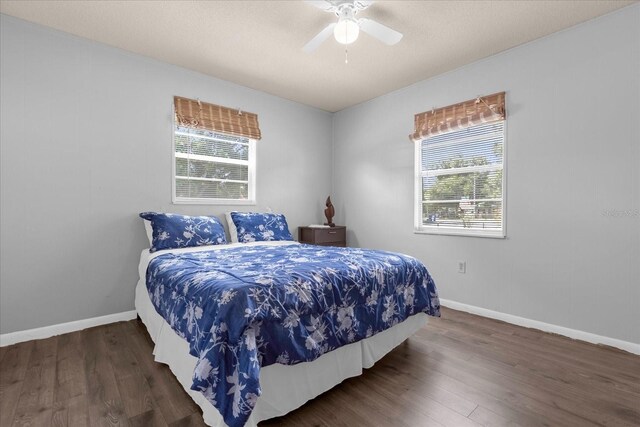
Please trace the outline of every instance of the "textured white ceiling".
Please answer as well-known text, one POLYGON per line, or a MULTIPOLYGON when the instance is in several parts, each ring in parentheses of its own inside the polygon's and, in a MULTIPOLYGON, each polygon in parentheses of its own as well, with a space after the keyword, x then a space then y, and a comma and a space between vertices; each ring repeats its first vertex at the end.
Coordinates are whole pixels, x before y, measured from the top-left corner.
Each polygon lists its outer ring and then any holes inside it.
POLYGON ((312 54, 303 53, 301 47, 336 17, 298 0, 280 1, 26 1, 0 0, 0 12, 87 38, 332 112, 342 109, 574 25, 633 3, 628 1, 378 1, 357 16, 372 18, 404 34, 404 38, 395 46, 387 46, 365 34, 349 47, 349 64, 344 63, 344 47, 331 38, 312 54))

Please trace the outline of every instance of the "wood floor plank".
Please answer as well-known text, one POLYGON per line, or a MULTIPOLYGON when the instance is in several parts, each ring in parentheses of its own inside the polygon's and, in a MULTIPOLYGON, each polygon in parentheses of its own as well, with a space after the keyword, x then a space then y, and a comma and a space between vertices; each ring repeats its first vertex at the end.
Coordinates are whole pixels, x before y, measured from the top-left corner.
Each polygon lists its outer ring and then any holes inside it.
POLYGON ((195 413, 181 419, 175 421, 170 424, 169 423, 169 427, 207 427, 203 420, 202 415, 198 413, 195 413))
MULTIPOLYGON (((400 372, 396 375, 388 375, 380 365, 375 365, 369 371, 371 376, 365 376, 364 381, 380 384, 383 384, 386 389, 393 394, 410 400, 428 398, 439 403, 448 408, 466 417, 469 416, 478 405, 474 402, 467 400, 440 387, 433 381, 426 381, 422 378, 417 378, 413 376, 400 372)), ((415 351, 416 348, 411 339, 401 345, 405 351, 415 351)))
POLYGON ((432 363, 428 365, 412 359, 413 355, 392 351, 389 357, 379 362, 383 368, 389 371, 387 375, 395 375, 399 372, 403 372, 409 376, 413 376, 419 381, 432 381, 440 387, 469 401, 476 402, 509 419, 518 420, 522 425, 536 427, 554 425, 544 414, 536 412, 535 408, 513 404, 500 396, 496 396, 483 388, 484 384, 478 382, 472 377, 462 380, 456 377, 445 374, 436 369, 432 363))
MULTIPOLYGON (((479 321, 466 323, 457 318, 459 311, 453 319, 438 319, 432 326, 441 330, 450 335, 458 333, 464 333, 468 339, 489 342, 494 346, 500 346, 510 351, 523 352, 536 355, 541 358, 569 366, 580 367, 588 371, 595 370, 613 375, 620 376, 621 372, 626 372, 623 378, 627 377, 636 384, 640 381, 640 363, 637 356, 623 351, 604 346, 599 346, 531 329, 523 328, 486 318, 479 321), (487 335, 485 325, 495 323, 526 331, 527 333, 513 334, 501 333, 499 329, 487 335), (534 334, 538 336, 534 339, 530 339, 528 334, 534 334)), ((492 346, 486 346, 486 350, 490 350, 492 346)))
POLYGON ((57 352, 57 337, 35 341, 31 352, 20 395, 16 408, 13 422, 13 426, 32 425, 47 425, 51 422, 56 376, 57 352))
MULTIPOLYGON (((395 418, 423 419, 428 418, 437 423, 444 426, 467 427, 479 427, 476 423, 466 418, 475 407, 476 403, 465 415, 460 413, 432 398, 427 393, 422 394, 412 386, 399 390, 394 387, 387 376, 383 382, 377 372, 376 365, 359 377, 352 379, 344 383, 355 388, 361 388, 362 394, 361 398, 368 398, 372 399, 376 407, 380 407, 383 412, 394 414, 395 418), (421 405, 415 405, 415 401, 420 401, 421 405)), ((354 392, 347 389, 347 393, 357 396, 354 392)))
POLYGON ((56 369, 56 376, 54 392, 54 401, 57 402, 63 401, 86 393, 86 384, 83 367, 84 353, 85 349, 81 341, 81 331, 71 333, 58 336, 57 366, 56 369))
POLYGON ((409 389, 408 391, 397 397, 394 403, 402 408, 400 415, 401 416, 410 411, 420 414, 419 418, 427 417, 435 421, 444 426, 453 427, 480 427, 477 423, 466 416, 455 411, 428 396, 419 393, 409 389), (421 402, 420 405, 414 405, 417 401, 421 402))
POLYGON ((119 322, 110 325, 106 325, 104 329, 104 338, 106 349, 109 355, 115 376, 117 378, 129 376, 141 373, 136 357, 130 349, 128 340, 125 332, 126 326, 126 322, 119 322))
POLYGON ((1 363, 3 358, 9 347, 10 346, 3 346, 5 347, 0 347, 0 363, 1 363))
POLYGON ((260 427, 274 426, 281 427, 351 427, 356 424, 352 422, 355 415, 351 410, 348 417, 345 414, 344 410, 337 411, 327 396, 334 392, 333 389, 326 392, 317 398, 308 402, 300 408, 284 416, 270 419, 259 423, 260 427))
POLYGON ((153 409, 142 413, 134 417, 129 419, 130 425, 132 427, 147 427, 151 426, 156 427, 167 427, 167 424, 159 409, 153 409))
POLYGON ((365 393, 358 388, 351 386, 348 381, 333 389, 325 398, 331 404, 336 406, 346 401, 357 401, 359 404, 351 406, 352 415, 348 418, 352 425, 376 425, 382 427, 410 427, 419 422, 421 425, 442 427, 444 425, 429 416, 424 416, 414 411, 403 414, 398 406, 392 407, 383 400, 372 394, 365 393))
POLYGON ((88 409, 89 415, 89 425, 93 426, 108 427, 130 427, 129 421, 123 409, 122 401, 115 399, 110 400, 103 400, 102 402, 95 404, 90 404, 88 409))
POLYGON ((104 328, 99 327, 83 330, 83 341, 86 349, 84 363, 87 386, 87 394, 89 404, 94 404, 109 400, 120 399, 120 395, 117 386, 114 373, 103 340, 103 334, 104 328))
POLYGON ((152 353, 153 344, 140 321, 127 322, 125 330, 130 349, 136 358, 139 367, 146 379, 155 402, 159 407, 167 424, 184 418, 200 410, 199 408, 185 392, 180 384, 170 371, 167 366, 154 361, 152 353))
POLYGON ((40 408, 32 408, 32 410, 26 411, 16 411, 12 425, 12 427, 42 426, 48 426, 51 424, 52 414, 52 408, 38 407, 40 408))
POLYGON ((22 382, 16 382, 3 385, 0 385, 0 426, 10 426, 13 422, 16 407, 22 387, 22 382))
POLYGON ((6 347, 4 356, 0 362, 0 425, 5 426, 10 426, 13 422, 15 411, 21 394, 23 382, 28 366, 30 355, 34 346, 34 341, 21 343, 6 347))
POLYGON ((27 342, 16 344, 6 347, 6 351, 5 355, 0 363, 0 385, 12 384, 23 380, 28 364, 29 358, 34 345, 34 341, 27 342))
POLYGON ((84 364, 84 371, 86 379, 86 385, 89 423, 93 426, 129 426, 128 421, 117 385, 114 372, 106 348, 104 340, 105 326, 82 330, 82 338, 85 349, 84 364))
POLYGON ((455 352, 442 353, 433 352, 430 356, 431 365, 435 370, 464 382, 475 385, 496 397, 504 400, 514 407, 533 408, 535 412, 542 414, 555 425, 570 425, 580 422, 583 426, 597 425, 597 421, 587 416, 591 412, 591 417, 601 417, 598 413, 587 407, 582 407, 582 413, 574 414, 571 410, 573 405, 581 406, 581 402, 572 402, 561 395, 555 394, 550 390, 541 390, 524 382, 520 381, 517 377, 491 369, 487 366, 485 361, 474 358, 463 362, 455 360, 455 352))
POLYGON ((485 408, 481 406, 477 406, 474 410, 469 416, 469 418, 481 425, 487 427, 518 427, 519 425, 514 421, 503 417, 490 410, 485 408))
POLYGON ((367 382, 361 380, 371 376, 366 371, 363 376, 345 381, 337 390, 337 394, 350 397, 361 403, 366 403, 358 406, 363 406, 369 418, 362 417, 362 421, 368 425, 371 418, 384 425, 395 426, 412 426, 419 422, 426 425, 434 425, 445 426, 452 425, 455 418, 459 427, 478 427, 473 422, 429 399, 422 399, 419 407, 404 399, 399 395, 394 396, 390 394, 384 384, 374 381, 367 382))
POLYGON ((87 395, 80 395, 54 404, 51 423, 53 427, 62 427, 85 426, 89 425, 87 395))
POLYGON ((129 341, 127 337, 127 322, 119 322, 110 325, 106 325, 104 329, 104 341, 114 373, 115 378, 126 415, 130 419, 142 414, 152 411, 156 406, 147 381, 140 367, 137 359, 129 347, 129 341))
POLYGON ((126 415, 130 418, 135 417, 139 415, 153 410, 156 406, 145 378, 142 374, 137 373, 122 377, 116 377, 119 391, 123 402, 126 415))

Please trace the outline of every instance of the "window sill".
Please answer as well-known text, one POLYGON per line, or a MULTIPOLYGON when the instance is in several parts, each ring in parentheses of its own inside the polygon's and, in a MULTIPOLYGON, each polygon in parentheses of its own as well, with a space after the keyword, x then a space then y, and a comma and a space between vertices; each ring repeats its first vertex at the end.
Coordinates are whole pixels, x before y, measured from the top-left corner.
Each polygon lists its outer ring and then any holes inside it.
POLYGON ((174 199, 171 203, 178 205, 255 205, 258 203, 254 200, 247 200, 225 199, 174 199))
POLYGON ((450 236, 471 237, 502 239, 506 239, 506 235, 502 230, 489 232, 478 230, 470 230, 450 228, 443 227, 437 228, 414 228, 414 234, 421 234, 444 235, 450 236))

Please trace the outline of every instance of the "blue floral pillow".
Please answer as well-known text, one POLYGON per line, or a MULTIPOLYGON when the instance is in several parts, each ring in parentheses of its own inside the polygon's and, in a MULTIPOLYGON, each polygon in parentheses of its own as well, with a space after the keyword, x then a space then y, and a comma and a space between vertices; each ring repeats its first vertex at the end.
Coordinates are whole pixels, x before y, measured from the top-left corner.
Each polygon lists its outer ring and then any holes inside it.
POLYGON ((189 216, 165 213, 143 212, 140 217, 151 222, 153 233, 153 237, 150 252, 167 249, 172 249, 208 245, 227 244, 223 225, 217 218, 206 216, 189 216))
POLYGON ((294 240, 289 230, 285 216, 281 214, 259 213, 231 212, 230 216, 236 228, 238 242, 243 243, 258 241, 273 241, 294 240))

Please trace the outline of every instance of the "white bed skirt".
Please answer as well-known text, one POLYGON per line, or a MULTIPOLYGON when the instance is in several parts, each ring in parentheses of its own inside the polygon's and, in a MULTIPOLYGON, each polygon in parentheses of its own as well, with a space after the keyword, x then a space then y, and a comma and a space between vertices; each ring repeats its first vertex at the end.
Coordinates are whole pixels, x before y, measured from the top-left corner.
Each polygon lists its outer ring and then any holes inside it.
MULTIPOLYGON (((285 365, 275 364, 260 369, 260 382, 262 394, 259 398, 246 426, 255 427, 259 421, 281 416, 301 406, 306 402, 328 390, 348 378, 360 375, 363 369, 371 367, 374 363, 425 325, 428 315, 420 313, 391 328, 366 339, 342 347, 325 354, 312 362, 301 363, 294 365, 285 365)), ((207 401, 201 393, 191 390, 192 376, 197 359, 189 354, 189 347, 187 342, 176 334, 163 318, 158 314, 149 297, 143 274, 135 291, 135 307, 155 344, 153 353, 156 361, 168 365, 173 373, 193 400, 201 407, 205 424, 214 427, 227 427, 217 409, 207 401)))

